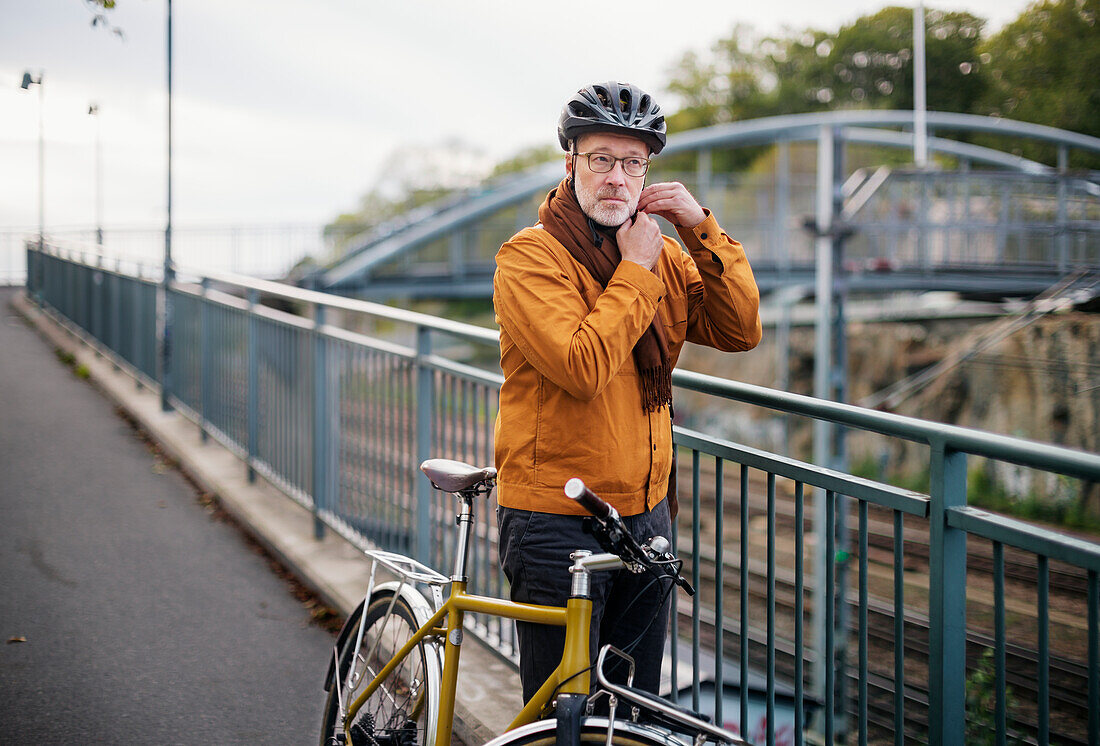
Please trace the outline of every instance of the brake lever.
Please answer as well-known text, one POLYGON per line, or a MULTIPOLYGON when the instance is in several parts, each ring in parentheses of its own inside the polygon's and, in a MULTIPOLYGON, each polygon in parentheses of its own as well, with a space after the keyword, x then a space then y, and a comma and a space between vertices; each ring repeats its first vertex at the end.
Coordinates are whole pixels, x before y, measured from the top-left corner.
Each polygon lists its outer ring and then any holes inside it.
POLYGON ((604 551, 619 556, 624 562, 637 568, 635 572, 641 572, 641 568, 653 564, 651 559, 633 536, 625 527, 617 515, 603 520, 593 517, 584 519, 582 530, 586 533, 590 533, 604 551))
POLYGON ((655 536, 650 538, 646 545, 651 555, 651 561, 659 560, 665 573, 690 596, 695 595, 695 590, 687 580, 680 575, 678 571, 674 571, 668 566, 677 561, 676 556, 671 553, 671 544, 664 536, 655 536))

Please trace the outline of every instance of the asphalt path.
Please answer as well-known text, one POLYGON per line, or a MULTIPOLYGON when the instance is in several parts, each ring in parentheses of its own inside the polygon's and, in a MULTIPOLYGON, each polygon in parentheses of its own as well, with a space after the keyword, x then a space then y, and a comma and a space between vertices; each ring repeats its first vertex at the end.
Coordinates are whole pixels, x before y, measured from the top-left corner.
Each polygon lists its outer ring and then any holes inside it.
POLYGON ((316 744, 323 697, 321 686, 333 638, 309 622, 309 612, 235 528, 216 518, 179 474, 164 465, 92 386, 77 377, 7 304, 13 290, 0 288, 0 744, 316 744))

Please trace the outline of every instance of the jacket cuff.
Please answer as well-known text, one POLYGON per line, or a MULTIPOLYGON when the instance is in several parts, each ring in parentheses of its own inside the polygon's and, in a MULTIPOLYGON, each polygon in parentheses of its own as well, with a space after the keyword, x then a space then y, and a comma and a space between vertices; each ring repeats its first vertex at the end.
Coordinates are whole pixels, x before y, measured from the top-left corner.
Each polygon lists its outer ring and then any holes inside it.
POLYGON ((688 248, 706 248, 712 250, 723 246, 727 243, 723 232, 716 219, 709 209, 704 208, 705 219, 694 227, 677 227, 677 233, 688 248))
POLYGON ((660 301, 664 293, 664 283, 651 271, 646 269, 641 265, 633 261, 625 260, 619 262, 614 274, 614 278, 624 281, 635 288, 655 305, 660 301))

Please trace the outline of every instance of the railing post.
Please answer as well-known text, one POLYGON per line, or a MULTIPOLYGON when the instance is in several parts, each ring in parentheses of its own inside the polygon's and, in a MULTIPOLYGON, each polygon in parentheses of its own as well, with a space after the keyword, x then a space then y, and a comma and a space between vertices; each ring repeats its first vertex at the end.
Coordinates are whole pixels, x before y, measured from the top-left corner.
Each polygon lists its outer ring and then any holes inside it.
POLYGON ((318 303, 315 307, 313 337, 313 366, 312 481, 314 528, 314 537, 319 540, 324 538, 325 530, 324 524, 320 517, 321 510, 329 508, 328 483, 328 452, 329 446, 326 428, 326 417, 328 410, 328 380, 323 329, 325 322, 325 305, 318 303))
POLYGON ((971 223, 972 219, 971 208, 971 167, 969 159, 961 159, 960 164, 960 170, 962 174, 962 182, 964 189, 962 200, 962 208, 964 212, 963 245, 963 255, 961 259, 963 263, 969 263, 976 260, 971 256, 971 241, 973 230, 971 223))
POLYGON ((212 378, 209 369, 213 360, 210 349, 210 330, 208 302, 209 279, 204 277, 201 281, 200 312, 200 339, 199 343, 200 367, 200 408, 199 412, 201 441, 204 443, 208 441, 209 436, 208 431, 208 394, 212 378))
POLYGON ((448 242, 448 253, 451 275, 452 278, 458 279, 464 277, 466 274, 465 250, 467 234, 461 230, 455 230, 451 232, 448 242))
POLYGON ((41 305, 37 274, 37 257, 30 247, 29 243, 24 243, 26 274, 25 285, 28 296, 36 301, 41 305))
POLYGON ((112 366, 114 370, 119 370, 118 361, 122 356, 121 328, 121 312, 122 304, 121 300, 123 281, 116 265, 114 272, 110 275, 111 281, 110 335, 111 339, 110 349, 114 352, 112 359, 112 366))
POLYGON ((933 269, 929 250, 927 233, 928 221, 928 184, 929 176, 928 172, 922 170, 917 174, 919 187, 917 223, 917 244, 918 264, 923 273, 928 273, 933 269))
POLYGON ((259 292, 251 289, 247 292, 248 308, 247 357, 247 476, 249 483, 255 483, 256 479, 255 464, 258 452, 258 413, 259 409, 258 366, 259 321, 255 310, 259 300, 259 292))
MULTIPOLYGON (((425 460, 431 458, 432 438, 432 417, 434 409, 434 377, 432 369, 427 365, 426 359, 431 353, 431 332, 430 328, 419 326, 417 330, 417 384, 416 407, 416 444, 417 466, 425 460)), ((427 479, 417 478, 415 491, 417 503, 416 518, 416 559, 425 564, 431 565, 431 488, 427 479)))
POLYGON ((947 516, 951 508, 966 505, 966 454, 950 450, 941 442, 932 445, 931 462, 931 478, 929 586, 929 746, 949 746, 964 743, 965 721, 966 634, 966 531, 948 526, 947 516))
POLYGON ((790 166, 790 140, 782 139, 777 144, 775 210, 773 228, 775 232, 775 254, 774 258, 778 271, 782 274, 790 271, 791 259, 789 249, 788 222, 789 218, 791 181, 790 166))
POLYGON ((1069 259, 1068 253, 1069 243, 1067 197, 1067 184, 1068 150, 1066 144, 1060 144, 1058 148, 1057 195, 1056 262, 1060 273, 1066 273, 1069 259))
MULTIPOLYGON (((815 264, 816 306, 814 377, 814 397, 828 401, 831 395, 833 348, 832 336, 833 264, 833 244, 832 233, 833 209, 834 133, 831 127, 821 126, 817 143, 815 264)), ((825 659, 825 642, 827 635, 826 607, 833 603, 826 595, 826 570, 832 566, 833 558, 828 555, 826 538, 834 534, 827 518, 825 491, 817 488, 814 493, 814 530, 816 534, 815 580, 813 590, 813 643, 817 656, 813 671, 813 692, 822 702, 826 701, 827 672, 833 664, 825 659)), ((815 464, 826 469, 832 464, 832 423, 819 418, 813 422, 813 452, 815 464)))
POLYGON ((173 305, 171 293, 171 286, 175 276, 170 267, 166 264, 162 286, 162 322, 160 338, 161 346, 161 382, 161 410, 168 413, 172 408, 169 400, 172 392, 173 379, 171 374, 173 361, 172 352, 172 339, 174 322, 173 315, 173 305))
MULTIPOLYGON (((131 362, 139 374, 144 373, 144 361, 145 349, 143 331, 145 325, 141 322, 143 306, 143 287, 140 276, 136 279, 132 278, 127 284, 130 298, 130 316, 128 320, 133 358, 131 362)), ((141 375, 136 375, 135 380, 135 385, 138 390, 143 390, 141 375)))
MULTIPOLYGON (((89 292, 89 331, 92 338, 101 344, 104 344, 104 336, 102 318, 103 292, 103 274, 100 264, 87 269, 90 283, 89 292)), ((97 357, 101 354, 100 348, 96 347, 92 350, 97 357)))
POLYGON ((709 199, 712 182, 712 154, 710 149, 701 149, 697 151, 696 164, 696 178, 695 193, 698 200, 702 205, 707 206, 709 199))

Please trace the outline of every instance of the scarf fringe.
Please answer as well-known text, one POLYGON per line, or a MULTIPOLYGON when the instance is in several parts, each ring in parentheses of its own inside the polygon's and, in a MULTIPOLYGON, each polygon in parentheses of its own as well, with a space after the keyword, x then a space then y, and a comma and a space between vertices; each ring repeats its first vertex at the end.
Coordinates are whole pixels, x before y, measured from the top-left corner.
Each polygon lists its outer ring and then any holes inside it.
MULTIPOLYGON (((606 288, 622 258, 614 238, 614 229, 598 230, 597 224, 585 215, 568 180, 564 179, 556 189, 550 191, 538 212, 540 221, 553 237, 561 243, 575 260, 583 266, 602 287, 606 288)), ((659 319, 655 318, 633 346, 633 357, 640 374, 643 411, 654 412, 671 402, 671 367, 665 333, 659 319)))
POLYGON ((663 406, 671 404, 672 398, 671 371, 667 365, 662 365, 657 367, 644 370, 640 372, 640 377, 643 409, 647 412, 656 412, 663 406))

